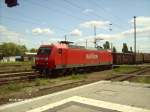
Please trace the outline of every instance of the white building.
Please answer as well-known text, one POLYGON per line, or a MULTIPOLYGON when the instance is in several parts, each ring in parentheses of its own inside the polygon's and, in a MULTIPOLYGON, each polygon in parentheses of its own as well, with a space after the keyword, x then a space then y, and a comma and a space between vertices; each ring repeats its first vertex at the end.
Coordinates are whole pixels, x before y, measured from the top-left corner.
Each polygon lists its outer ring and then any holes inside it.
POLYGON ((15 62, 16 61, 16 57, 14 56, 10 56, 8 57, 2 57, 4 58, 0 61, 5 62, 15 62))

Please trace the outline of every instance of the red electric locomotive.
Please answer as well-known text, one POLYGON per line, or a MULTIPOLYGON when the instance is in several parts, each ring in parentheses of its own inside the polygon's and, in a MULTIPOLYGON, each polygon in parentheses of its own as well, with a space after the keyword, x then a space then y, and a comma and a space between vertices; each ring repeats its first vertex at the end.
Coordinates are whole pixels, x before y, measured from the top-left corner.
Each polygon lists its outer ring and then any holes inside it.
POLYGON ((57 44, 45 45, 40 46, 40 47, 36 56, 35 61, 35 69, 39 71, 43 72, 43 71, 47 73, 54 70, 70 70, 82 68, 98 67, 107 66, 105 65, 110 66, 112 65, 112 58, 111 51, 105 50, 90 50, 83 47, 72 45, 71 45, 65 41, 61 41, 61 42, 57 44))

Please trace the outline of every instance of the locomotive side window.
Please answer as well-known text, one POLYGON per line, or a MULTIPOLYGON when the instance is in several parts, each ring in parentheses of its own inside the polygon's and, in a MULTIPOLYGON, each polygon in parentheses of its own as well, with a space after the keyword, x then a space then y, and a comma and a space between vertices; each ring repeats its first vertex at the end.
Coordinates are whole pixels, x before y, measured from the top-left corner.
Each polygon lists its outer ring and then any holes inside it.
POLYGON ((43 55, 49 55, 51 51, 51 48, 46 48, 43 47, 39 48, 39 49, 37 54, 40 55, 38 54, 43 55))
POLYGON ((58 54, 62 54, 62 49, 58 49, 58 54))

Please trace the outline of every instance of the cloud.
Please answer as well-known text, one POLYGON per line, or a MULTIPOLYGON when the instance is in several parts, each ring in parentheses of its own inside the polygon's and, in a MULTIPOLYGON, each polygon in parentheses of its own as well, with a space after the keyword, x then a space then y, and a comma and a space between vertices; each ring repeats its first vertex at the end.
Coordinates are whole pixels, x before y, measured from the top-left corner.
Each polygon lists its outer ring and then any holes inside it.
POLYGON ((3 42, 12 42, 16 43, 20 42, 18 43, 23 43, 27 41, 27 40, 24 39, 24 36, 20 33, 18 33, 8 29, 4 26, 0 25, 0 41, 3 42))
POLYGON ((94 21, 88 21, 80 24, 80 26, 86 28, 90 28, 96 26, 98 28, 106 28, 106 26, 107 26, 111 23, 108 21, 96 21, 92 20, 94 21))
POLYGON ((71 34, 69 35, 76 36, 82 36, 82 31, 79 30, 79 29, 75 29, 69 33, 71 34))
POLYGON ((119 39, 123 38, 123 36, 119 34, 99 34, 95 37, 98 39, 109 40, 115 40, 121 38, 119 39))
MULTIPOLYGON (((136 20, 137 26, 136 30, 137 38, 137 50, 139 50, 141 52, 150 52, 150 44, 149 46, 150 40, 150 17, 144 17, 140 16, 142 17, 137 17, 136 20)), ((102 44, 106 41, 109 41, 113 43, 114 47, 115 45, 117 49, 117 51, 121 51, 122 47, 122 43, 125 42, 127 43, 129 47, 131 46, 133 47, 134 34, 134 30, 133 28, 124 31, 112 34, 102 34, 104 33, 97 34, 96 38, 104 39, 100 41, 100 45, 104 45, 102 44)), ((100 23, 101 22, 95 21, 88 21, 83 23, 79 25, 86 28, 92 28, 90 27, 96 25, 98 26, 99 24, 99 27, 103 28, 110 23, 105 21, 100 23)), ((88 46, 94 46, 94 38, 95 38, 92 34, 91 36, 87 36, 82 38, 83 39, 77 39, 76 42, 79 45, 86 45, 86 41, 88 41, 88 46)), ((132 22, 133 22, 133 19, 129 21, 132 22)))
POLYGON ((20 34, 9 30, 4 26, 0 25, 0 31, 1 35, 8 36, 20 36, 20 34))
MULTIPOLYGON (((136 18, 136 25, 138 26, 149 27, 150 25, 150 17, 140 16, 136 18)), ((131 23, 135 22, 134 21, 134 19, 132 19, 128 22, 131 23)))
MULTIPOLYGON (((134 36, 134 29, 132 29, 118 33, 114 34, 98 34, 96 38, 103 38, 105 40, 116 40, 121 39, 130 38, 134 36)), ((141 28, 137 28, 136 30, 137 38, 150 38, 150 27, 145 27, 141 28)))
POLYGON ((82 11, 84 12, 83 13, 87 14, 93 12, 95 10, 91 9, 86 9, 82 11))
POLYGON ((32 33, 37 35, 41 34, 42 35, 46 35, 44 34, 49 35, 50 35, 54 33, 51 29, 47 28, 34 28, 33 30, 32 28, 32 33))
MULTIPOLYGON (((122 40, 123 43, 124 40, 122 39, 128 39, 134 37, 134 31, 135 30, 132 29, 122 32, 114 34, 97 34, 96 38, 98 39, 103 39, 105 41, 106 40, 111 41, 115 41, 122 40)), ((144 28, 137 28, 137 39, 141 39, 145 38, 149 39, 148 38, 150 39, 150 27, 146 27, 144 28)), ((83 40, 85 44, 85 40, 88 40, 90 42, 94 42, 94 38, 95 38, 92 34, 92 36, 88 36, 81 39, 75 40, 78 42, 83 42, 83 40)))
MULTIPOLYGON (((150 27, 141 27, 143 28, 138 28, 136 29, 137 37, 142 37, 140 38, 145 37, 146 37, 150 38, 150 27)), ((121 33, 122 35, 127 37, 133 35, 134 33, 134 29, 132 29, 122 32, 121 33)))

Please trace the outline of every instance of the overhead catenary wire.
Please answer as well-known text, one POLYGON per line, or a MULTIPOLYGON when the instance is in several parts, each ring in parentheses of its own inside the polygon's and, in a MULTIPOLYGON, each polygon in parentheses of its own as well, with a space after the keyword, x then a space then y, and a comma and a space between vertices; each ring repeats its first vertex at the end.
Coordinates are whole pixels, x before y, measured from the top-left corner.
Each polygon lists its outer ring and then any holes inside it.
MULTIPOLYGON (((69 4, 73 7, 75 7, 79 9, 84 10, 84 8, 83 8, 78 5, 74 3, 69 1, 70 0, 62 0, 65 2, 68 4, 69 4)), ((98 13, 92 12, 92 16, 93 15, 99 18, 106 20, 111 20, 107 18, 97 14, 98 13)), ((120 28, 123 29, 125 28, 123 27, 122 26, 117 24, 118 23, 112 23, 115 25, 120 29, 120 28)))
MULTIPOLYGON (((123 20, 124 21, 123 19, 118 16, 113 14, 112 16, 112 13, 107 10, 101 5, 100 6, 99 2, 97 2, 94 0, 92 2, 89 0, 88 0, 89 2, 98 8, 98 9, 103 10, 104 13, 108 13, 110 17, 111 16, 112 17, 117 21, 123 20)), ((120 24, 120 25, 125 28, 127 27, 123 26, 120 24)), ((102 3, 102 0, 98 0, 101 1, 102 3)))
MULTIPOLYGON (((2 16, 0 15, 1 18, 4 18, 10 21, 18 23, 18 22, 23 24, 27 24, 32 25, 30 24, 38 25, 38 23, 33 21, 29 21, 25 19, 19 19, 21 18, 17 19, 12 17, 4 16, 2 16)), ((66 32, 66 30, 59 27, 57 27, 55 26, 57 29, 58 30, 62 32, 66 32)), ((54 28, 54 26, 53 26, 50 27, 54 28)))
MULTIPOLYGON (((62 10, 54 9, 53 8, 47 6, 44 6, 37 2, 33 2, 33 1, 31 2, 31 1, 26 1, 35 5, 35 6, 39 6, 46 9, 48 9, 48 11, 54 12, 55 11, 57 13, 61 14, 64 13, 64 15, 68 15, 69 17, 72 17, 73 19, 76 19, 76 20, 82 20, 82 21, 85 21, 86 20, 86 18, 82 18, 78 16, 74 16, 74 15, 72 15, 72 13, 64 12, 62 10)), ((97 16, 98 18, 103 18, 103 19, 106 19, 104 17, 97 15, 95 12, 94 15, 97 16)), ((83 8, 79 6, 77 6, 77 8, 79 8, 83 10, 83 8)), ((71 2, 68 2, 71 5, 73 6, 73 4, 71 2)), ((64 0, 64 1, 67 1, 67 0, 64 0)), ((103 30, 105 30, 104 28, 103 30)), ((106 31, 108 31, 106 30, 106 31)), ((57 5, 56 5, 57 6, 57 5)), ((76 7, 76 6, 75 7, 76 7)), ((119 28, 120 29, 120 28, 119 28)))
MULTIPOLYGON (((54 12, 58 14, 64 14, 64 16, 66 16, 70 18, 70 17, 75 20, 80 21, 85 21, 86 18, 83 18, 79 16, 74 16, 73 13, 70 13, 62 10, 56 9, 54 9, 51 7, 43 5, 37 2, 32 2, 34 1, 30 2, 32 1, 26 1, 26 3, 29 3, 35 6, 40 7, 44 9, 46 9, 47 12, 53 12, 54 14, 54 12)), ((67 32, 65 35, 68 34, 67 32)), ((69 28, 68 31, 70 31, 69 28)), ((57 5, 56 4, 56 6, 57 6, 57 5)))
MULTIPOLYGON (((62 13, 67 16, 71 17, 76 20, 79 21, 79 20, 82 21, 86 21, 87 20, 87 16, 86 18, 83 18, 79 16, 74 16, 73 13, 65 12, 67 11, 64 12, 63 10, 55 9, 52 8, 47 6, 41 5, 40 3, 36 2, 36 3, 32 1, 33 2, 30 1, 26 1, 33 4, 36 6, 37 6, 47 9, 49 11, 54 12, 55 10, 55 13, 62 14, 62 13)), ((58 7, 57 4, 56 7, 58 7)), ((105 30, 104 28, 103 30, 105 30)), ((65 6, 65 8, 66 8, 66 7, 65 6)), ((97 16, 98 18, 98 15, 97 16)), ((103 19, 104 19, 104 18, 103 17, 103 19)), ((107 30, 106 29, 106 31, 107 31, 107 30)))
POLYGON ((67 16, 72 18, 76 20, 78 19, 79 20, 84 20, 84 18, 80 18, 82 17, 72 15, 72 13, 62 11, 62 10, 52 8, 52 7, 42 5, 36 1, 36 2, 31 1, 33 2, 29 1, 25 1, 31 3, 33 4, 31 5, 39 6, 39 7, 47 9, 47 11, 55 12, 56 13, 61 14, 65 14, 67 16))
MULTIPOLYGON (((67 16, 71 17, 76 20, 79 21, 84 21, 87 19, 85 18, 80 18, 82 17, 72 15, 72 13, 67 13, 63 11, 58 9, 54 9, 50 7, 46 6, 42 6, 44 5, 40 4, 37 2, 36 3, 32 1, 33 2, 29 1, 31 2, 27 1, 29 3, 31 3, 35 5, 36 6, 38 6, 48 10, 49 11, 53 12, 54 11, 59 14, 63 14, 62 13, 67 16)), ((65 35, 68 34, 66 35, 70 35, 70 33, 66 33, 65 35)), ((102 29, 106 31, 108 30, 104 29, 102 29)), ((56 6, 58 7, 57 4, 56 6)))
MULTIPOLYGON (((13 22, 18 23, 18 22, 23 24, 27 24, 32 25, 30 24, 38 25, 38 22, 33 21, 29 21, 29 20, 22 18, 21 20, 20 18, 18 19, 12 17, 4 16, 0 15, 1 18, 5 18, 5 20, 8 20, 13 22)), ((34 34, 31 35, 31 34, 32 33, 28 34, 24 32, 24 34, 22 31, 21 34, 23 33, 24 36, 32 37, 34 34)), ((58 30, 63 32, 67 30, 59 28, 58 29, 58 30)), ((55 36, 60 37, 62 36, 57 34, 57 35, 55 36)), ((10 36, 12 35, 13 36, 12 34, 6 34, 10 36)), ((15 30, 15 27, 12 28, 15 30)), ((20 33, 18 32, 17 32, 15 33, 20 33)), ((45 34, 45 36, 46 36, 46 35, 45 34)), ((48 35, 47 34, 47 36, 48 36, 48 35)))
MULTIPOLYGON (((0 16, 0 17, 14 21, 18 22, 18 21, 22 23, 24 23, 38 25, 40 24, 40 22, 34 19, 34 20, 27 19, 28 17, 23 14, 25 13, 21 12, 21 17, 20 15, 19 19, 14 18, 10 17, 6 16, 8 17, 1 15, 0 16)), ((54 27, 58 29, 60 31, 64 32, 65 30, 65 32, 69 30, 67 29, 66 29, 59 27, 55 25, 50 24, 50 25, 53 29, 54 27)), ((43 6, 42 5, 37 3, 38 2, 34 3, 33 1, 34 5, 39 6, 43 8, 49 9, 49 7, 43 6)), ((59 10, 52 9, 47 11, 56 11, 54 12, 61 14, 59 13, 63 13, 63 12, 59 10)), ((83 21, 83 18, 75 18, 75 16, 71 16, 73 15, 67 13, 67 16, 68 14, 70 18, 71 17, 75 19, 82 19, 83 21)), ((27 1, 27 2, 32 3, 31 1, 27 1)), ((18 14, 15 16, 18 17, 18 14)))
MULTIPOLYGON (((77 4, 71 1, 67 0, 62 0, 65 2, 70 5, 70 6, 75 7, 79 9, 84 10, 84 8, 77 4)), ((116 21, 115 23, 112 23, 115 24, 119 29, 123 29, 124 30, 125 28, 129 29, 126 27, 125 26, 123 27, 120 23, 119 25, 116 21)), ((94 12, 92 12, 92 14, 98 17, 105 19, 108 19, 102 16, 100 16, 94 12)), ((114 16, 116 20, 119 20, 120 22, 121 19, 115 16, 114 16)), ((107 12, 103 7, 102 9, 106 12, 107 12)), ((92 2, 93 2, 93 1, 92 0, 92 2)), ((98 6, 98 5, 97 4, 97 6, 98 6)), ((111 24, 111 25, 112 25, 113 24, 111 24)))
MULTIPOLYGON (((27 23, 27 24, 30 23, 30 24, 40 25, 41 24, 41 20, 36 19, 36 20, 34 19, 34 20, 28 19, 29 17, 27 17, 24 13, 25 13, 19 10, 20 13, 22 14, 19 14, 18 11, 13 14, 16 14, 16 16, 15 17, 17 17, 17 18, 8 17, 8 16, 7 17, 2 15, 0 15, 2 18, 6 18, 11 20, 12 19, 12 20, 17 22, 17 21, 23 21, 24 22, 27 23), (18 15, 20 15, 19 17, 18 15), (20 18, 21 18, 21 19, 20 18), (20 20, 19 19, 20 19, 20 20)), ((58 28, 58 30, 66 31, 67 29, 62 28, 50 23, 49 26, 54 28, 55 27, 58 28)))

